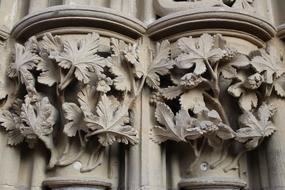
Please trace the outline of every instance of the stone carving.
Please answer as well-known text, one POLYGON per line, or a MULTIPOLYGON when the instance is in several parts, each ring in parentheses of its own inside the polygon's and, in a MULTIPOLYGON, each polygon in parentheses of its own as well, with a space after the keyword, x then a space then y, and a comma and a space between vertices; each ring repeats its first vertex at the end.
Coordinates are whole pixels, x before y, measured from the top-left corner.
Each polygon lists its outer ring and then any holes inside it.
MULTIPOLYGON (((191 165, 189 171, 193 168, 200 158, 202 152, 207 144, 215 151, 219 151, 221 155, 219 159, 210 164, 210 168, 214 168, 221 164, 227 156, 227 150, 229 144, 237 144, 241 143, 243 147, 237 154, 235 159, 229 165, 224 168, 225 172, 238 167, 237 162, 244 152, 256 148, 262 141, 266 137, 270 136, 276 129, 272 122, 272 118, 276 110, 273 105, 269 102, 269 98, 274 90, 281 98, 284 94, 284 71, 281 67, 280 59, 272 48, 262 49, 252 52, 248 55, 244 55, 229 47, 221 35, 215 35, 203 34, 199 38, 185 37, 178 39, 170 50, 166 57, 173 65, 165 70, 159 78, 167 82, 160 86, 156 85, 151 96, 150 103, 155 106, 155 116, 158 125, 153 128, 153 141, 160 143, 169 140, 188 142, 192 146, 196 159, 191 165), (235 129, 233 124, 230 120, 230 116, 222 99, 227 93, 233 101, 236 101, 240 108, 239 124, 239 129, 235 129), (176 102, 180 103, 179 107, 176 102)), ((164 41, 162 44, 169 43, 164 41)), ((158 52, 157 57, 160 56, 158 52)))
POLYGON ((39 138, 51 152, 49 167, 70 165, 78 160, 88 147, 93 149, 88 162, 81 168, 81 172, 91 171, 101 164, 103 156, 104 147, 111 145, 115 142, 127 144, 137 144, 137 131, 133 128, 130 116, 134 100, 139 96, 145 80, 152 81, 159 80, 157 73, 162 73, 164 68, 153 68, 148 78, 144 77, 140 82, 140 67, 135 46, 118 39, 110 39, 109 51, 100 51, 100 36, 96 33, 92 33, 80 38, 65 38, 47 33, 38 42, 36 37, 31 37, 25 45, 16 44, 15 53, 15 61, 10 64, 7 72, 8 78, 16 78, 18 96, 1 96, 2 98, 15 99, 13 104, 7 109, 2 109, 0 113, 0 123, 8 132, 8 144, 13 145, 26 141, 32 146, 39 138), (62 135, 68 138, 64 152, 60 152, 54 144, 55 136, 62 135), (79 139, 81 150, 74 154, 69 150, 75 140, 79 139), (51 93, 46 94, 43 85, 48 86, 51 93), (48 94, 55 94, 55 100, 48 94), (22 94, 25 89, 26 93, 22 94))
POLYGON ((155 0, 154 3, 154 7, 156 11, 156 12, 159 16, 163 16, 176 12, 184 10, 195 9, 202 9, 214 7, 220 7, 229 8, 241 11, 247 11, 254 12, 254 9, 253 4, 254 0, 205 0, 179 1, 179 2, 172 0, 155 0))
POLYGON ((189 171, 198 163, 204 148, 208 145, 221 154, 220 158, 211 163, 211 168, 215 168, 223 162, 228 153, 226 144, 240 143, 244 146, 237 154, 231 164, 224 168, 225 172, 236 168, 238 160, 244 153, 257 147, 265 137, 269 136, 276 130, 271 120, 276 110, 270 103, 268 99, 274 90, 279 97, 284 97, 284 71, 280 66, 280 61, 274 49, 270 48, 253 51, 248 55, 244 55, 229 47, 221 35, 202 34, 199 38, 187 37, 180 38, 172 45, 166 40, 158 43, 155 56, 149 65, 143 63, 144 50, 136 44, 130 44, 114 38, 110 39, 109 50, 100 51, 100 36, 96 33, 88 34, 81 38, 65 38, 47 33, 39 41, 34 37, 30 38, 25 45, 16 44, 15 53, 15 61, 10 64, 7 72, 8 78, 16 78, 18 93, 16 97, 2 96, 3 98, 14 99, 13 104, 7 109, 2 109, 0 115, 0 123, 8 132, 8 144, 15 145, 25 141, 32 147, 37 139, 41 140, 51 152, 49 167, 69 165, 80 159, 83 153, 92 148, 89 161, 81 168, 80 172, 87 172, 94 169, 102 163, 104 147, 110 146, 115 142, 127 144, 134 144, 138 142, 137 132, 132 125, 132 106, 146 83, 152 91, 150 102, 155 108, 155 116, 158 125, 153 128, 153 140, 158 143, 170 140, 188 142, 192 146, 196 158, 189 168, 189 171), (239 129, 235 129, 221 99, 221 95, 227 93, 240 106, 239 129), (60 152, 55 145, 55 135, 64 135, 67 139, 64 151, 60 152), (46 85, 55 93, 56 100, 47 95, 41 85, 46 85), (78 140, 81 148, 79 152, 73 154, 70 147, 78 140), (22 89, 27 90, 23 95, 22 89))

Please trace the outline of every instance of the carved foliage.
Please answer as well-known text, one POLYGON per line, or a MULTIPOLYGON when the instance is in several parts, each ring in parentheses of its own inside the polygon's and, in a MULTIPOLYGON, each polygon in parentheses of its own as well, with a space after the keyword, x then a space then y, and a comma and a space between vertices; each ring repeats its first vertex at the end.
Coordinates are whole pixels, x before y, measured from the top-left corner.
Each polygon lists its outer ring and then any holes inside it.
MULTIPOLYGON (((101 155, 102 150, 101 145, 108 146, 116 142, 120 142, 126 144, 133 144, 137 143, 137 131, 132 127, 130 119, 131 105, 140 93, 144 82, 134 78, 135 68, 141 67, 138 61, 137 49, 121 40, 111 39, 109 46, 110 51, 99 52, 100 46, 100 36, 96 33, 88 34, 80 38, 64 38, 46 33, 39 43, 34 36, 24 45, 16 44, 16 51, 15 61, 11 63, 8 72, 9 77, 17 77, 27 90, 27 94, 22 98, 19 92, 19 97, 11 108, 7 110, 1 110, 0 119, 0 123, 8 132, 8 144, 15 145, 25 140, 30 143, 40 139, 52 153, 49 168, 55 165, 62 166, 70 164, 78 159, 88 144, 98 140, 99 145, 90 156, 90 158, 97 154, 101 155), (53 133, 62 133, 69 138, 79 138, 81 143, 82 149, 78 155, 73 156, 65 157, 69 151, 68 149, 62 154, 58 152, 53 142, 53 133), (40 87, 36 87, 37 82, 49 86, 57 95, 57 105, 63 105, 57 109, 62 110, 64 118, 58 118, 64 126, 55 131, 54 126, 56 125, 58 114, 56 109, 51 103, 40 87), (65 101, 65 97, 78 97, 73 101, 65 101), (137 83, 140 83, 140 89, 136 88, 137 83), (72 92, 68 88, 73 88, 72 92)), ((96 163, 89 162, 82 168, 82 172, 89 171, 97 167, 101 161, 97 159, 96 163)), ((158 72, 159 70, 152 69, 158 72)), ((71 146, 67 144, 66 147, 71 146)))
MULTIPOLYGON (((155 117, 159 125, 155 126, 153 130, 153 140, 160 143, 169 140, 188 142, 195 142, 193 147, 195 152, 202 152, 197 150, 197 141, 200 139, 207 139, 209 145, 216 149, 220 150, 226 140, 230 140, 235 142, 244 144, 245 150, 250 150, 258 146, 264 138, 270 135, 276 130, 271 120, 275 112, 274 107, 268 101, 268 97, 272 94, 272 90, 275 89, 277 95, 283 97, 284 87, 284 70, 281 66, 280 60, 274 50, 270 48, 257 50, 247 55, 240 54, 235 50, 228 47, 225 40, 219 35, 212 36, 208 34, 203 34, 199 38, 185 37, 177 40, 173 47, 177 46, 179 54, 175 48, 175 54, 170 51, 170 55, 175 66, 168 69, 165 76, 159 75, 165 80, 167 76, 172 81, 167 83, 169 87, 164 83, 161 87, 155 89, 151 98, 151 103, 156 107, 155 112, 155 117), (228 117, 225 106, 221 98, 221 94, 228 92, 228 96, 232 96, 233 100, 237 100, 241 112, 240 119, 240 129, 236 130, 233 129, 228 117), (229 85, 225 87, 223 81, 227 79, 229 85), (180 101, 180 106, 177 106, 176 101, 180 101), (177 110, 176 113, 172 110, 177 110)), ((196 154, 197 158, 201 155, 196 154)))
POLYGON ((8 143, 13 146, 25 140, 31 144, 37 139, 42 141, 51 152, 50 167, 68 165, 79 159, 87 147, 96 145, 94 151, 90 156, 91 161, 95 154, 99 156, 95 163, 89 162, 81 168, 82 172, 90 171, 100 165, 103 147, 111 145, 116 142, 127 144, 137 144, 137 132, 133 126, 130 116, 132 111, 132 105, 141 92, 145 83, 151 88, 152 94, 150 99, 155 108, 155 117, 158 123, 153 129, 153 140, 159 143, 169 140, 190 142, 198 159, 205 143, 199 151, 197 144, 201 140, 215 149, 222 150, 225 141, 231 141, 244 144, 244 150, 251 150, 260 144, 264 137, 271 135, 276 130, 271 120, 276 109, 268 103, 268 97, 274 92, 284 98, 284 71, 280 66, 280 62, 272 48, 263 49, 244 55, 227 46, 226 42, 221 35, 212 36, 206 33, 197 38, 182 38, 172 45, 167 41, 163 41, 157 45, 155 55, 148 65, 147 50, 134 44, 129 44, 119 39, 110 39, 109 50, 100 51, 100 38, 98 34, 92 33, 79 38, 64 38, 46 33, 39 43, 33 36, 24 46, 16 43, 16 55, 7 72, 8 76, 12 78, 17 77, 19 82, 18 91, 22 84, 27 89, 26 94, 20 93, 12 106, 7 110, 1 110, 0 123, 8 132, 8 143), (240 129, 234 130, 230 122, 224 105, 221 99, 221 93, 226 93, 238 102, 241 111, 240 120, 240 129), (70 139, 79 138, 81 151, 74 155, 66 157, 69 152, 69 140, 65 152, 59 153, 53 142, 53 133, 61 133, 70 139), (57 95, 55 105, 62 106, 55 108, 38 83, 46 85, 57 95), (58 119, 64 125, 57 130, 53 130, 58 119), (222 80, 227 80, 228 87, 223 86, 222 80), (65 118, 57 118, 60 114, 65 118), (58 114, 57 109, 63 112, 58 114), (71 99, 67 97, 76 97, 71 99))

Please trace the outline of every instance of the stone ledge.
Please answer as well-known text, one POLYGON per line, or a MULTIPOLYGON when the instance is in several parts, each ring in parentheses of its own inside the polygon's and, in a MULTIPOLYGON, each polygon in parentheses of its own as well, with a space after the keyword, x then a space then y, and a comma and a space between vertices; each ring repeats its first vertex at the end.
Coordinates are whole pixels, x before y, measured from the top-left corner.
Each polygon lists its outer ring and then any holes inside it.
POLYGON ((135 18, 127 17, 111 9, 99 7, 77 6, 79 5, 73 6, 64 5, 62 6, 57 6, 51 7, 39 12, 37 12, 31 15, 28 15, 22 19, 16 24, 12 30, 11 35, 13 37, 19 41, 23 41, 27 40, 30 36, 47 30, 64 27, 88 27, 105 29, 119 33, 130 37, 135 39, 139 37, 146 32, 146 26, 142 22, 135 18))
POLYGON ((252 36, 252 42, 259 45, 261 41, 265 42, 271 39, 276 34, 276 30, 274 26, 270 23, 260 18, 247 14, 230 10, 223 8, 212 8, 202 11, 195 11, 191 10, 174 13, 161 18, 154 22, 148 26, 148 33, 151 38, 155 40, 163 39, 175 34, 179 33, 188 32, 194 32, 200 30, 211 32, 211 30, 221 30, 221 35, 225 31, 233 31, 237 34, 241 33, 241 38, 246 34, 252 36))
POLYGON ((199 178, 195 178, 183 179, 179 182, 179 187, 180 187, 187 190, 188 189, 194 190, 199 189, 207 189, 212 190, 210 189, 216 190, 220 189, 229 190, 238 190, 243 188, 246 186, 246 182, 243 181, 239 179, 234 178, 218 177, 203 177, 199 178))
POLYGON ((43 182, 43 186, 46 186, 52 188, 60 187, 77 186, 83 185, 84 186, 101 187, 110 188, 112 185, 111 181, 107 180, 109 179, 105 179, 94 177, 52 177, 45 179, 43 182))

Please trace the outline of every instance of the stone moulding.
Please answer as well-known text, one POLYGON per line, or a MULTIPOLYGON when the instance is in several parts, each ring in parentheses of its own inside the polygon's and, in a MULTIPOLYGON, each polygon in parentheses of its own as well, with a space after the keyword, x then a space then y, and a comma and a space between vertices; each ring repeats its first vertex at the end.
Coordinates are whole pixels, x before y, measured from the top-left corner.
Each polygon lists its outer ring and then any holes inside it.
POLYGON ((93 187, 93 188, 97 186, 98 187, 111 188, 112 184, 111 181, 105 180, 107 179, 103 179, 92 177, 86 177, 82 178, 78 177, 71 178, 73 177, 50 177, 52 178, 48 178, 43 181, 43 185, 51 188, 55 188, 73 186, 89 186, 93 187))
POLYGON ((255 40, 251 40, 256 44, 260 44, 271 39, 275 35, 276 31, 275 27, 271 24, 263 19, 259 18, 253 16, 238 12, 231 11, 221 8, 212 8, 205 10, 199 11, 195 11, 191 10, 174 13, 161 18, 149 25, 147 32, 151 38, 155 40, 159 40, 164 39, 172 35, 180 33, 199 30, 203 30, 207 32, 210 30, 216 30, 221 29, 220 33, 223 34, 223 32, 228 30, 233 31, 237 33, 243 32, 255 37, 255 40))
POLYGON ((56 28, 67 27, 78 27, 82 26, 85 27, 100 28, 116 32, 130 37, 135 39, 139 37, 146 32, 146 26, 140 21, 134 18, 130 18, 122 15, 117 12, 110 9, 99 7, 101 8, 82 6, 69 6, 65 5, 63 6, 57 6, 48 8, 42 11, 25 17, 16 24, 11 33, 12 37, 13 37, 20 41, 24 42, 31 36, 40 32, 56 28))
POLYGON ((284 39, 285 37, 285 24, 280 24, 282 25, 277 26, 277 35, 280 39, 284 39))
POLYGON ((189 1, 183 0, 185 1, 164 0, 155 0, 154 3, 154 8, 156 13, 160 16, 165 16, 172 13, 177 12, 179 12, 185 10, 198 10, 202 11, 206 9, 207 8, 218 7, 230 10, 239 12, 243 12, 247 14, 256 14, 255 6, 252 4, 254 4, 254 0, 213 0, 193 1, 189 1))
POLYGON ((246 183, 244 181, 233 178, 227 178, 208 178, 204 177, 206 178, 200 178, 182 179, 179 184, 179 187, 184 188, 182 189, 188 190, 188 188, 192 190, 200 189, 204 189, 206 188, 210 190, 221 190, 219 189, 228 190, 240 190, 240 189, 245 187, 246 185, 246 183))
POLYGON ((0 45, 4 43, 8 38, 9 37, 9 33, 7 29, 0 28, 0 45))

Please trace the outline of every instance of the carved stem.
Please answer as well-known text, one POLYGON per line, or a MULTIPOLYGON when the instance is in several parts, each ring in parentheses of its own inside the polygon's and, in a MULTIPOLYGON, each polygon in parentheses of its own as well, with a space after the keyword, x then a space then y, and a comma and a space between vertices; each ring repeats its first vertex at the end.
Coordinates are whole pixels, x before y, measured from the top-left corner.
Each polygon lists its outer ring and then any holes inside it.
POLYGON ((92 152, 91 156, 89 158, 88 162, 86 166, 80 169, 80 172, 88 172, 94 169, 100 165, 102 164, 103 159, 103 155, 102 153, 104 149, 103 149, 101 144, 99 144, 95 150, 96 151, 92 152), (95 162, 94 164, 93 162, 94 158, 97 154, 97 158, 95 162))
POLYGON ((229 146, 230 148, 231 143, 226 143, 226 145, 223 141, 223 145, 220 147, 222 148, 217 150, 220 151, 220 155, 219 159, 211 163, 210 166, 211 169, 215 169, 218 166, 223 163, 223 162, 227 157, 229 153, 228 150, 229 146))
POLYGON ((221 118, 225 124, 229 125, 229 123, 228 119, 226 115, 226 113, 220 102, 217 98, 214 98, 207 93, 203 93, 204 96, 216 106, 218 112, 221 117, 221 118))
POLYGON ((194 152, 195 158, 195 159, 190 165, 188 169, 188 172, 191 172, 197 164, 198 163, 202 153, 206 145, 206 138, 203 138, 202 143, 199 150, 198 145, 198 141, 196 140, 194 140, 194 144, 193 145, 190 141, 190 144, 194 152))
POLYGON ((67 166, 73 163, 80 158, 83 153, 84 153, 85 149, 85 147, 81 147, 79 152, 75 155, 72 157, 68 159, 63 159, 59 160, 57 164, 55 165, 60 166, 67 166))
POLYGON ((238 153, 238 154, 230 164, 226 166, 223 170, 226 172, 230 171, 231 170, 238 169, 238 162, 243 155, 248 151, 246 150, 244 150, 238 153))
POLYGON ((134 81, 135 78, 133 74, 132 68, 131 68, 129 64, 131 63, 127 62, 127 64, 126 62, 129 76, 130 80, 131 79, 130 83, 131 81, 132 90, 135 95, 136 95, 136 90, 135 79, 134 81))
POLYGON ((218 68, 218 63, 215 64, 214 68, 214 70, 211 66, 208 60, 206 58, 205 61, 207 68, 208 69, 210 73, 212 78, 211 83, 211 87, 213 91, 214 95, 214 96, 217 100, 218 102, 220 94, 220 90, 218 78, 219 77, 218 68))
POLYGON ((68 72, 60 83, 59 88, 62 92, 68 85, 69 85, 72 80, 72 79, 71 77, 74 72, 76 68, 74 65, 72 65, 68 72))
POLYGON ((135 94, 135 98, 137 98, 140 94, 142 90, 146 80, 147 75, 144 75, 142 79, 139 87, 135 94))
POLYGON ((218 78, 219 78, 218 65, 220 64, 216 63, 214 67, 214 71, 215 75, 216 76, 214 82, 213 80, 214 85, 213 83, 213 89, 214 97, 218 99, 219 99, 220 93, 219 81, 218 78))
POLYGON ((50 169, 54 167, 56 165, 57 161, 57 151, 54 145, 53 138, 53 137, 51 134, 47 136, 39 136, 39 139, 44 143, 47 148, 48 149, 49 149, 51 154, 48 166, 48 169, 50 169))
POLYGON ((266 99, 270 96, 271 96, 273 88, 273 86, 271 83, 269 88, 266 88, 265 99, 266 99))
POLYGON ((78 131, 78 134, 80 142, 81 148, 80 146, 80 151, 74 156, 69 159, 65 159, 65 157, 69 151, 70 147, 70 139, 69 137, 68 142, 66 148, 68 147, 68 150, 64 150, 63 156, 60 159, 57 164, 59 166, 65 166, 69 165, 73 163, 80 158, 83 153, 85 152, 86 144, 83 139, 80 131, 78 131))
POLYGON ((211 76, 214 81, 217 81, 217 76, 213 69, 212 68, 208 60, 209 59, 204 59, 204 61, 208 70, 209 71, 211 76))

